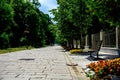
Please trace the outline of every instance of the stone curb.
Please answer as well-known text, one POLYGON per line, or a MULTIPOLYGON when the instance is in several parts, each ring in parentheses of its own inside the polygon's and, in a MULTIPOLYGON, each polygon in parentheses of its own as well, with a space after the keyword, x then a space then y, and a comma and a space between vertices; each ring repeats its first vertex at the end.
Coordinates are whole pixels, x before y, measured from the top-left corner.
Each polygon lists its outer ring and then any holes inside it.
POLYGON ((74 61, 71 57, 70 59, 69 52, 65 52, 66 63, 68 64, 72 64, 70 65, 72 66, 69 66, 70 71, 72 75, 72 76, 76 76, 73 78, 76 78, 72 80, 90 80, 89 77, 87 77, 81 66, 78 65, 75 61, 75 59, 74 61), (74 62, 75 63, 73 63, 73 62, 74 62), (73 64, 73 67, 72 65, 73 64))

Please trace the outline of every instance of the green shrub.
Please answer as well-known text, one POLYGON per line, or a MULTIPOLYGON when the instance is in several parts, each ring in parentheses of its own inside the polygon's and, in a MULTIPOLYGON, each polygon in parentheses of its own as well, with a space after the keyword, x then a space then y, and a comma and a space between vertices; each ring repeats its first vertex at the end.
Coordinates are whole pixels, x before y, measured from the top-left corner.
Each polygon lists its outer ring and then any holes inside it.
POLYGON ((83 49, 74 49, 70 50, 70 53, 82 53, 83 51, 83 49))

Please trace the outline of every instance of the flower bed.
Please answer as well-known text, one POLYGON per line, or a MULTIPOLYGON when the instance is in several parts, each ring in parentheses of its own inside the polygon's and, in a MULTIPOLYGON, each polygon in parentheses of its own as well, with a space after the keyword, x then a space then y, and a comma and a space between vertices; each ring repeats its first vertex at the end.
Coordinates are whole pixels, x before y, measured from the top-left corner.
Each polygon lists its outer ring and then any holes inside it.
POLYGON ((84 51, 81 49, 74 49, 70 50, 70 52, 71 54, 76 53, 82 53, 84 51))
POLYGON ((93 62, 86 66, 95 72, 95 75, 97 75, 97 77, 102 78, 109 75, 113 75, 120 76, 120 58, 115 58, 117 59, 109 60, 101 60, 97 62, 93 62))

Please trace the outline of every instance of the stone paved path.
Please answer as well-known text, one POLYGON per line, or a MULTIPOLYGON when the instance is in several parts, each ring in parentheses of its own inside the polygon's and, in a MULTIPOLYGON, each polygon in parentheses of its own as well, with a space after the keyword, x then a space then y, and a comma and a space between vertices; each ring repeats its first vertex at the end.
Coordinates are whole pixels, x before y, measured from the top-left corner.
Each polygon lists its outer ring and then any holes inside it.
MULTIPOLYGON (((21 51, 17 52, 13 52, 5 54, 1 54, 0 57, 0 80, 78 80, 76 75, 70 66, 67 66, 66 64, 68 60, 67 59, 64 52, 63 51, 60 46, 55 46, 51 47, 41 48, 36 49, 21 51)), ((82 79, 78 79, 80 80, 84 80, 82 79)))

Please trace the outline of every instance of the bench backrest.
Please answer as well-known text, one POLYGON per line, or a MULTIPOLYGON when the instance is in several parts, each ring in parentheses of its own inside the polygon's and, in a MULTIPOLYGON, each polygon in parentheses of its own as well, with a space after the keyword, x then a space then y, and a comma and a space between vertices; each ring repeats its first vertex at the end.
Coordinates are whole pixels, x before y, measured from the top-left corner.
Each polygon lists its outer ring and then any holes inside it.
POLYGON ((103 40, 100 40, 99 44, 98 42, 98 47, 97 51, 100 51, 102 44, 103 40))

